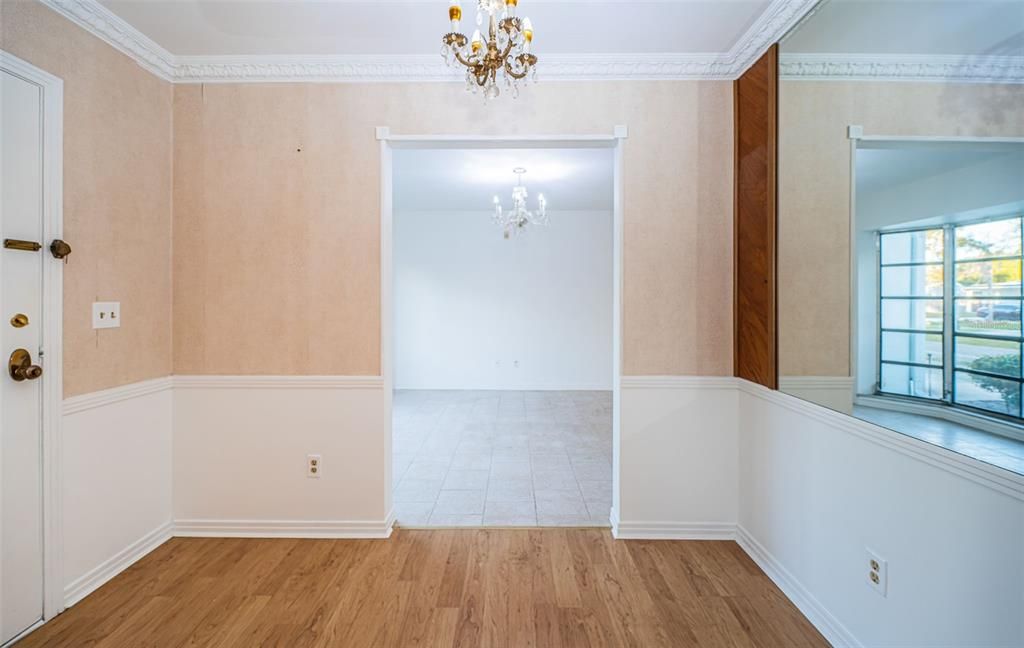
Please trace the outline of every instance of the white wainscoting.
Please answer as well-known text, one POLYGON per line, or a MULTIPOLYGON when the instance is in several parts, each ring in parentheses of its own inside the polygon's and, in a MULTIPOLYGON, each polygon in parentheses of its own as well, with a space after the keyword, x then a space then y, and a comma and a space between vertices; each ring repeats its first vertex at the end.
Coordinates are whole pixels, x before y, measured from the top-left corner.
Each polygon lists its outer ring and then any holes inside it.
POLYGON ((737 437, 738 397, 735 380, 730 377, 628 376, 621 380, 619 506, 613 516, 613 533, 617 539, 720 539, 733 537, 738 512, 737 437))
MULTIPOLYGON (((1024 624, 1019 613, 1024 601, 1024 478, 796 398, 728 377, 642 377, 621 379, 619 506, 612 512, 613 532, 620 539, 734 539, 835 646, 1024 646, 1024 624), (864 569, 868 547, 889 562, 888 594, 883 598, 866 584, 864 569)), ((172 535, 291 537, 387 537, 393 519, 385 504, 390 482, 390 396, 379 377, 215 377, 152 381, 65 400, 65 532, 66 600, 74 603, 172 535), (318 480, 305 477, 305 455, 322 454, 324 473, 318 480)))
POLYGON ((1024 478, 917 440, 741 380, 740 384, 740 501, 738 542, 835 646, 1024 646, 1024 625, 1020 611, 1024 606, 1024 478), (867 548, 888 562, 888 594, 883 598, 866 583, 867 548))
POLYGON ((294 537, 388 537, 393 519, 387 505, 391 481, 390 442, 390 397, 380 377, 310 376, 174 376, 174 422, 173 492, 175 535, 294 537), (307 477, 306 460, 309 453, 322 456, 320 478, 307 477))
POLYGON ((66 399, 63 404, 62 490, 64 599, 66 605, 72 605, 170 537, 172 513, 171 497, 172 417, 171 379, 160 378, 66 399))

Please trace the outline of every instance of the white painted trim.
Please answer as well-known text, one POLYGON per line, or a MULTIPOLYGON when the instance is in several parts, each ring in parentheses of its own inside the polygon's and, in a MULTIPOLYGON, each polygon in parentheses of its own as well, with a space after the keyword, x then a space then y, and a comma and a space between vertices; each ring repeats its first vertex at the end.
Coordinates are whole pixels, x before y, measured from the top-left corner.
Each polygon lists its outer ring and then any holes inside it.
MULTIPOLYGON (((389 422, 394 369, 392 356, 394 327, 393 316, 393 207, 392 203, 393 175, 392 152, 393 148, 452 148, 456 147, 519 148, 553 147, 573 149, 594 146, 606 146, 614 149, 613 170, 613 251, 612 358, 613 424, 612 490, 613 510, 619 505, 619 480, 620 426, 621 410, 620 389, 622 358, 621 334, 622 330, 623 240, 624 233, 623 168, 623 144, 628 136, 628 127, 622 124, 613 126, 612 135, 521 135, 499 136, 461 135, 394 135, 388 126, 376 126, 374 135, 380 143, 381 212, 380 219, 381 267, 380 271, 381 335, 381 371, 388 396, 388 412, 386 418, 389 422)), ((387 469, 387 506, 391 508, 391 464, 392 460, 391 435, 388 433, 387 469)))
POLYGON ((51 619, 64 609, 63 594, 62 456, 61 451, 62 429, 63 353, 63 264, 49 255, 48 242, 63 236, 63 81, 56 77, 7 52, 0 50, 0 68, 40 87, 43 100, 43 248, 40 252, 43 256, 43 315, 40 360, 45 369, 41 387, 43 403, 41 417, 42 439, 43 537, 44 583, 43 620, 51 619))
POLYGON ((682 523, 642 522, 632 522, 624 523, 620 521, 612 527, 613 537, 620 540, 734 540, 736 536, 736 525, 731 523, 704 522, 682 523))
POLYGON ((180 376, 172 376, 173 386, 177 389, 339 389, 359 389, 376 390, 385 388, 385 379, 380 376, 285 376, 243 375, 202 375, 180 376))
POLYGON ((811 389, 816 390, 849 392, 852 396, 855 381, 854 377, 838 376, 779 376, 779 390, 785 392, 791 390, 806 390, 811 389))
POLYGON ((171 80, 175 77, 177 64, 173 55, 119 17, 96 0, 39 0, 45 5, 132 59, 144 69, 164 80, 171 80))
POLYGON ((956 423, 997 435, 1024 442, 1024 428, 992 417, 946 405, 912 401, 908 399, 869 395, 855 397, 854 404, 883 410, 913 414, 936 418, 956 423))
POLYGON ((876 81, 1015 84, 1024 83, 1024 56, 970 56, 948 55, 876 54, 849 54, 787 53, 780 56, 780 80, 836 81, 876 81))
POLYGON ((737 379, 730 376, 622 376, 621 383, 623 389, 683 389, 687 390, 702 389, 735 389, 737 385, 737 379))
POLYGON ((64 606, 70 607, 103 585, 172 537, 173 524, 169 521, 148 533, 101 564, 65 587, 63 591, 64 606))
POLYGON ((124 385, 104 390, 89 393, 68 398, 63 401, 63 412, 64 416, 134 398, 170 389, 173 384, 173 379, 169 376, 124 385))
POLYGON ((174 520, 174 537, 284 538, 312 538, 355 539, 390 538, 394 523, 394 517, 392 513, 386 520, 349 521, 337 520, 232 520, 190 519, 174 520))
MULTIPOLYGON (((96 0, 42 0, 46 5, 134 60, 145 69, 162 79, 177 83, 288 82, 461 82, 463 77, 458 71, 447 68, 439 55, 240 56, 175 56, 133 27, 96 0)), ((624 80, 735 80, 816 4, 817 0, 771 0, 770 4, 727 52, 709 53, 541 54, 542 63, 538 70, 542 79, 571 81, 624 80)))
POLYGON ((740 391, 819 421, 835 429, 852 434, 858 437, 1015 498, 1024 502, 1024 475, 1020 475, 909 436, 835 411, 778 391, 774 391, 742 379, 738 382, 740 391))
POLYGON ((804 586, 741 525, 735 527, 735 540, 757 565, 779 588, 810 622, 833 646, 839 647, 862 648, 861 644, 846 627, 819 602, 808 589, 804 586))

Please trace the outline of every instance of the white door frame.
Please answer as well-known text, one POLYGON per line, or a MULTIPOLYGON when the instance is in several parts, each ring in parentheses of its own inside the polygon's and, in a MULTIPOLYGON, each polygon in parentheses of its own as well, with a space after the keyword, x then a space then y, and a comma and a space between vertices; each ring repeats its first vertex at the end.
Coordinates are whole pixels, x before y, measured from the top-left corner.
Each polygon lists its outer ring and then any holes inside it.
POLYGON ((380 256, 381 312, 381 375, 385 392, 386 422, 385 511, 389 522, 394 520, 392 490, 392 443, 391 412, 394 375, 393 358, 393 207, 392 203, 393 175, 392 153, 394 149, 479 148, 610 148, 614 150, 613 213, 613 355, 612 367, 613 417, 612 501, 610 522, 614 530, 618 519, 620 485, 619 480, 622 356, 623 176, 623 144, 628 135, 627 125, 615 125, 611 135, 527 135, 505 136, 463 135, 392 135, 388 126, 376 127, 376 138, 380 142, 381 180, 380 256))
POLYGON ((62 188, 63 114, 63 81, 17 57, 0 49, 0 68, 39 87, 43 98, 43 239, 40 254, 44 255, 43 270, 43 326, 40 356, 44 371, 42 378, 42 427, 43 577, 43 621, 51 619, 64 609, 61 460, 62 393, 63 263, 50 257, 49 242, 63 237, 62 188))

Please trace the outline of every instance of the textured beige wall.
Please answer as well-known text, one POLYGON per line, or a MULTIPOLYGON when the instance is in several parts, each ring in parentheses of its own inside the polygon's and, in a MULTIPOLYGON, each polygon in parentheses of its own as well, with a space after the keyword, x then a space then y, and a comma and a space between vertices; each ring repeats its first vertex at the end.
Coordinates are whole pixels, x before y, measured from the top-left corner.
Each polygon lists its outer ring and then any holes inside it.
POLYGON ((309 84, 179 85, 174 88, 174 372, 180 374, 379 374, 379 147, 373 127, 387 125, 394 134, 610 134, 617 123, 630 126, 624 152, 624 371, 628 374, 732 374, 732 85, 727 82, 542 83, 517 100, 505 97, 487 104, 453 84, 309 84))
POLYGON ((779 363, 781 376, 848 376, 850 372, 850 141, 847 136, 847 125, 862 125, 866 135, 991 136, 1024 136, 1024 86, 969 84, 781 81, 779 96, 779 188, 778 237, 779 363))
POLYGON ((64 397, 171 374, 171 220, 172 88, 100 40, 36 2, 2 0, 0 7, 0 48, 11 53, 64 80, 64 236, 74 249, 64 272, 64 397), (121 328, 98 331, 91 329, 91 302, 98 300, 120 300, 124 319, 121 328))

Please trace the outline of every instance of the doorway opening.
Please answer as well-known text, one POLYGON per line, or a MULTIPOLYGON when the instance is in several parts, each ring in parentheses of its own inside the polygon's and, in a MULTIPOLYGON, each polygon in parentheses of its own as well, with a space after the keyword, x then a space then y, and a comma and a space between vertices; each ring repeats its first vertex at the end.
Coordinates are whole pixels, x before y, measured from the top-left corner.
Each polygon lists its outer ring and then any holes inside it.
POLYGON ((384 138, 383 143, 382 293, 385 385, 392 395, 391 507, 401 527, 477 527, 610 526, 618 487, 617 474, 621 256, 621 137, 517 139, 485 138, 384 138))

